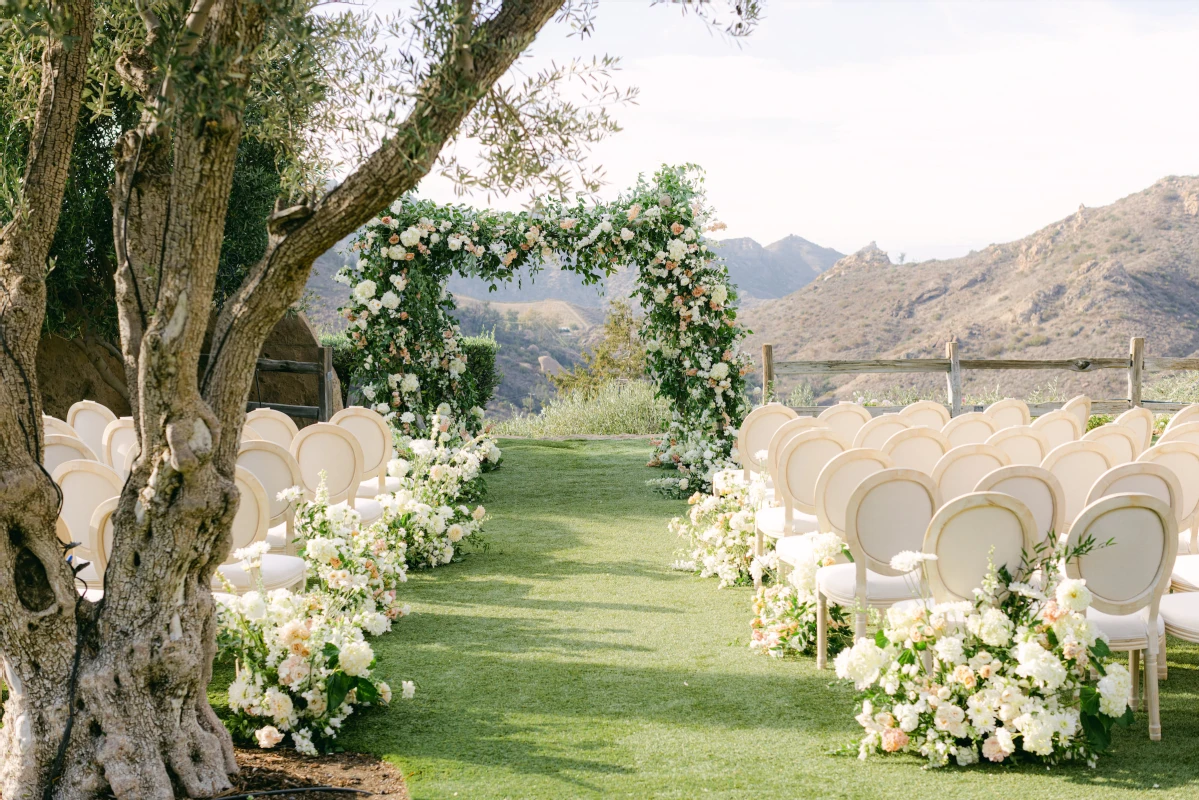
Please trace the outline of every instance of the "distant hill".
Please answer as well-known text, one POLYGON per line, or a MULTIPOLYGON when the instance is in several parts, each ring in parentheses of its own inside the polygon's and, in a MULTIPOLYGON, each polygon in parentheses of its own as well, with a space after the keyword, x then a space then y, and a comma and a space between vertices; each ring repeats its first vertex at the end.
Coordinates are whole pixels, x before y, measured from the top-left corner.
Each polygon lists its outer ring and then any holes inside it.
MULTIPOLYGON (((1199 177, 1167 177, 1147 189, 1100 208, 1085 208, 1018 241, 994 245, 960 258, 896 265, 874 244, 838 261, 815 281, 785 297, 757 304, 741 316, 754 333, 745 346, 752 353, 760 353, 760 343, 773 342, 775 360, 797 359, 942 357, 945 342, 956 337, 961 357, 1058 358, 1090 356, 1119 357, 1127 353, 1130 336, 1144 335, 1151 356, 1189 356, 1199 351, 1199 177)), ((1110 371, 1092 374, 1013 372, 967 373, 966 393, 1002 383, 1001 392, 1020 395, 1057 377, 1072 392, 1086 391, 1096 397, 1123 397, 1125 375, 1110 371)), ((908 386, 943 389, 944 378, 930 375, 841 378, 816 386, 818 394, 834 389, 841 399, 858 390, 908 386)))

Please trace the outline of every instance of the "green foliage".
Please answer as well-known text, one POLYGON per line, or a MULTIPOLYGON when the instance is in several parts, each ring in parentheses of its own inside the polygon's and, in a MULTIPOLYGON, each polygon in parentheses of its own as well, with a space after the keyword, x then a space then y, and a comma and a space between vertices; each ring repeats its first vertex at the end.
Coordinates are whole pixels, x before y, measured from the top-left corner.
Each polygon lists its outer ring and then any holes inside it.
POLYGON ((348 404, 348 398, 354 361, 354 345, 345 332, 321 334, 319 338, 320 344, 332 348, 332 358, 334 370, 339 380, 342 401, 343 405, 348 404))
POLYGON ((467 366, 465 374, 466 391, 469 396, 469 402, 472 407, 485 408, 503 379, 503 374, 497 367, 498 344, 493 336, 481 335, 462 338, 462 351, 465 357, 467 366))
POLYGON ((645 381, 618 382, 614 381, 599 387, 590 393, 572 392, 549 401, 538 414, 520 415, 499 424, 496 428, 498 435, 533 437, 588 435, 653 434, 666 432, 672 415, 668 402, 655 394, 652 384, 645 381))
POLYGON ((582 392, 590 396, 614 380, 637 380, 646 377, 646 351, 639 334, 640 324, 627 301, 619 299, 612 301, 602 331, 602 338, 593 350, 582 355, 583 363, 573 370, 565 370, 558 375, 550 375, 550 382, 562 392, 582 392))

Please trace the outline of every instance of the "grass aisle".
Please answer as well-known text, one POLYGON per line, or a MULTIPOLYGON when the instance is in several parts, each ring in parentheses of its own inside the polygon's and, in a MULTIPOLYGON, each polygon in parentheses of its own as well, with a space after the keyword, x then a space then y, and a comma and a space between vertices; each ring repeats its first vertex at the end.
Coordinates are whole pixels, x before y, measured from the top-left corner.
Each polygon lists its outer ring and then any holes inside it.
POLYGON ((642 441, 505 442, 504 468, 488 477, 491 551, 428 573, 414 573, 402 593, 415 613, 375 642, 380 676, 397 686, 404 677, 418 680, 417 698, 351 721, 344 747, 377 753, 402 766, 414 798, 763 798, 875 798, 893 794, 962 798, 1193 797, 1199 782, 1199 651, 1177 647, 1171 651, 1171 677, 1163 689, 1164 742, 1148 743, 1143 713, 1131 731, 1118 733, 1115 753, 1093 771, 1078 767, 921 771, 917 760, 868 761, 828 754, 854 737, 852 692, 807 660, 779 662, 748 651, 749 589, 716 589, 716 582, 669 570, 678 544, 665 526, 686 504, 657 497, 646 490, 648 445, 642 441))

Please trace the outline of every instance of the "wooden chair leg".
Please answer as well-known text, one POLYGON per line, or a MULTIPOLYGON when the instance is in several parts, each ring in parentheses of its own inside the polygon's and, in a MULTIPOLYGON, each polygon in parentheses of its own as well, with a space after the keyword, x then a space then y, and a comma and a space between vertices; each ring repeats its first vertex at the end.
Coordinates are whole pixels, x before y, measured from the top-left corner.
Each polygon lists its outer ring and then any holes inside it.
POLYGON ((1158 665, 1159 673, 1160 680, 1166 680, 1168 676, 1167 663, 1166 637, 1163 633, 1159 643, 1158 665))
POLYGON ((855 641, 865 638, 867 634, 867 614, 864 608, 860 608, 855 611, 855 641))
POLYGON ((1158 669, 1156 647, 1150 647, 1147 652, 1145 669, 1146 677, 1146 702, 1149 714, 1149 738, 1153 741, 1159 741, 1161 737, 1161 729, 1158 684, 1158 669))
POLYGON ((1134 712, 1138 710, 1140 697, 1140 650, 1134 649, 1129 651, 1129 662, 1128 667, 1131 678, 1131 685, 1129 701, 1130 707, 1134 712))
POLYGON ((817 669, 825 669, 827 664, 827 629, 828 607, 827 600, 818 587, 816 591, 817 612, 817 642, 816 663, 817 669))

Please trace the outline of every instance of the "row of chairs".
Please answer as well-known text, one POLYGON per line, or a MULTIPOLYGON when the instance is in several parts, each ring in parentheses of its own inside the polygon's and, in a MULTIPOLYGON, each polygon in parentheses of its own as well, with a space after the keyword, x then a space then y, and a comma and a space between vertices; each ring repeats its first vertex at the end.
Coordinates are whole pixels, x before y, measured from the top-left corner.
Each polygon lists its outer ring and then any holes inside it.
MULTIPOLYGON (((288 416, 266 408, 248 413, 234 477, 241 499, 233 524, 233 551, 264 540, 272 551, 261 559, 258 576, 250 574, 231 556, 218 570, 239 593, 252 589, 260 578, 267 589, 286 588, 303 584, 305 562, 294 555, 294 505, 278 497, 280 491, 297 485, 305 497, 312 500, 324 474, 330 504, 353 507, 367 524, 382 515, 382 506, 374 497, 399 489, 399 480, 385 475, 393 453, 390 428, 381 415, 368 408, 352 407, 336 413, 329 423, 319 423, 299 430, 288 416)), ((120 473, 109 463, 87 456, 95 454, 81 437, 101 429, 103 438, 121 421, 105 407, 86 401, 73 407, 67 421, 46 417, 47 444, 45 466, 64 493, 58 533, 63 540, 81 542, 72 555, 90 562, 80 573, 90 595, 99 596, 112 545, 112 519, 125 480, 137 455, 136 438, 126 448, 120 473), (73 440, 49 447, 50 436, 73 440)))

